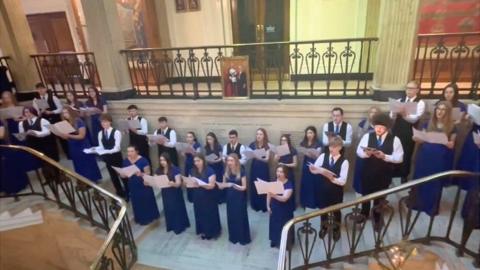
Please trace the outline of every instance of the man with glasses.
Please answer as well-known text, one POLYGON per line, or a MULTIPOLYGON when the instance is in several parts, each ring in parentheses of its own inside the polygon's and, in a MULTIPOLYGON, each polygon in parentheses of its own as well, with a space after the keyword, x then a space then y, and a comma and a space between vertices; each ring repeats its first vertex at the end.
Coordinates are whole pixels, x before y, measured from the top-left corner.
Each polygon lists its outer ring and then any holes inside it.
POLYGON ((410 172, 412 154, 414 149, 415 143, 412 139, 413 134, 412 127, 418 127, 418 123, 425 111, 425 102, 418 97, 420 89, 418 83, 414 81, 410 81, 406 86, 406 96, 398 100, 405 103, 410 102, 417 102, 417 108, 415 113, 409 115, 407 112, 397 113, 390 112, 390 117, 395 120, 395 122, 392 128, 392 133, 400 139, 404 152, 403 162, 396 168, 394 175, 396 177, 401 177, 401 182, 405 183, 410 172))

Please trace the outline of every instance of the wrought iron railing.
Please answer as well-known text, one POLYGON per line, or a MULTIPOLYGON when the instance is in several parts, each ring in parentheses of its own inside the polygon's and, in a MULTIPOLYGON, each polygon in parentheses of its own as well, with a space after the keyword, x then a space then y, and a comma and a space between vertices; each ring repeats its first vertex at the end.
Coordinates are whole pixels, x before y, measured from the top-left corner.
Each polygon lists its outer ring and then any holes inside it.
MULTIPOLYGON (((5 87, 11 90, 15 88, 15 84, 13 76, 9 65, 10 57, 8 56, 1 56, 0 59, 0 76, 2 76, 2 82, 1 87, 5 87)), ((5 89, 0 89, 1 90, 7 90, 5 89)))
POLYGON ((460 90, 460 96, 464 98, 478 99, 479 95, 480 79, 480 32, 474 32, 470 33, 434 34, 426 34, 418 35, 416 52, 413 73, 413 78, 421 83, 421 93, 423 97, 434 98, 438 98, 441 94, 442 90, 446 84, 453 82, 458 83, 460 90))
POLYGON ((44 84, 53 90, 56 95, 60 97, 64 97, 67 91, 74 91, 78 97, 86 97, 89 85, 90 86, 101 88, 101 83, 96 64, 93 52, 80 52, 76 53, 62 53, 40 54, 30 55, 34 60, 39 76, 44 84))
POLYGON ((226 77, 226 68, 222 69, 222 60, 230 56, 249 56, 249 68, 248 72, 250 80, 248 87, 252 98, 309 98, 332 97, 363 98, 370 97, 369 84, 373 77, 372 67, 377 38, 356 38, 352 39, 319 40, 292 42, 277 42, 191 47, 134 49, 121 51, 126 57, 132 83, 138 95, 144 96, 174 98, 223 98, 223 85, 222 76, 226 77))
MULTIPOLYGON (((21 152, 21 154, 31 156, 33 161, 39 162, 41 169, 35 172, 40 182, 40 188, 29 181, 29 190, 13 195, 5 195, 0 197, 42 196, 47 200, 55 202, 59 208, 73 212, 75 216, 84 219, 94 226, 106 231, 107 237, 89 268, 95 270, 131 269, 137 260, 137 250, 127 212, 127 207, 125 201, 93 183, 80 175, 67 169, 38 151, 27 147, 14 145, 0 145, 0 150, 21 152)), ((19 155, 3 155, 3 158, 18 158, 19 155)))
MULTIPOLYGON (((472 213, 466 217, 466 220, 457 221, 462 218, 457 216, 461 193, 460 186, 455 194, 448 217, 440 227, 444 234, 438 235, 439 230, 432 231, 432 227, 437 216, 433 216, 429 219, 428 224, 419 224, 419 213, 409 207, 412 197, 401 192, 411 190, 420 185, 428 182, 446 180, 450 177, 458 177, 475 176, 472 172, 460 171, 449 171, 436 174, 406 183, 389 189, 364 196, 357 199, 328 207, 296 217, 285 224, 282 231, 277 270, 292 269, 308 269, 318 267, 327 267, 331 264, 342 262, 353 263, 355 259, 367 256, 375 256, 404 241, 427 244, 431 241, 440 241, 448 244, 456 248, 458 257, 466 254, 474 258, 474 266, 480 268, 480 241, 471 243, 479 250, 474 251, 466 246, 477 222, 473 221, 478 218, 478 207, 476 212, 472 209, 472 213), (376 229, 372 225, 372 234, 367 235, 366 226, 368 220, 364 219, 360 212, 361 204, 390 196, 397 195, 403 196, 398 203, 398 209, 394 209, 386 200, 372 208, 372 213, 377 213, 381 216, 378 220, 384 225, 376 229), (353 209, 344 217, 342 228, 345 238, 345 230, 348 244, 348 251, 339 247, 333 237, 334 228, 338 225, 333 218, 333 212, 349 209, 353 209), (320 222, 320 217, 324 215, 328 216, 327 234, 323 239, 319 239, 319 233, 313 224, 314 220, 320 222), (451 232, 454 225, 463 225, 461 235, 451 232), (290 242, 293 234, 295 238, 295 244, 291 247, 290 242), (364 246, 360 248, 358 243, 363 239, 364 246), (401 225, 395 228, 394 223, 401 225), (415 229, 422 226, 422 230, 415 229), (323 245, 317 243, 321 241, 323 245)), ((480 191, 476 190, 471 200, 476 205, 480 204, 480 191)), ((461 181, 478 181, 477 177, 472 179, 461 181)))

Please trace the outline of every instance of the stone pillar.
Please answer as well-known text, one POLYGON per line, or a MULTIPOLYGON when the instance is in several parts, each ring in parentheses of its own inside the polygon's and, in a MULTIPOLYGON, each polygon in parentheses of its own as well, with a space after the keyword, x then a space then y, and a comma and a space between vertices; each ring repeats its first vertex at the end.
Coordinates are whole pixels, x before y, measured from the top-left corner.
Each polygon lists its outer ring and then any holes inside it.
POLYGON ((417 30, 420 0, 381 0, 380 17, 378 33, 379 40, 377 50, 375 70, 372 88, 374 91, 374 99, 379 99, 383 100, 390 96, 396 96, 403 92, 404 87, 410 77, 412 65, 414 61, 414 53, 417 30))
POLYGON ((108 99, 126 98, 132 95, 133 90, 126 60, 124 55, 120 53, 120 50, 125 49, 125 43, 117 11, 116 0, 105 0, 99 1, 81 0, 87 27, 89 48, 94 52, 96 62, 102 85, 102 93, 106 95, 108 99))
POLYGON ((2 0, 0 3, 0 47, 4 56, 11 56, 10 66, 12 75, 13 75, 18 93, 23 93, 33 91, 34 85, 40 81, 34 62, 30 55, 37 52, 30 28, 29 27, 22 5, 21 1, 15 0, 2 0))

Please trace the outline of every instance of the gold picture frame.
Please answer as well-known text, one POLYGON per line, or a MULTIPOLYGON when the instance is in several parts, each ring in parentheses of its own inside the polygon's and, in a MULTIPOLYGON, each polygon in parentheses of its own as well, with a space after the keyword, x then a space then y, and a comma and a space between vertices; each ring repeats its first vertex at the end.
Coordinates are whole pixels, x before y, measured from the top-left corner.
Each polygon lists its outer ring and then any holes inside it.
POLYGON ((221 73, 222 95, 224 99, 248 99, 250 96, 250 73, 249 60, 248 56, 235 56, 233 57, 223 57, 221 61, 221 73))
POLYGON ((201 8, 200 1, 201 0, 187 0, 188 6, 188 11, 200 11, 200 6, 201 8))

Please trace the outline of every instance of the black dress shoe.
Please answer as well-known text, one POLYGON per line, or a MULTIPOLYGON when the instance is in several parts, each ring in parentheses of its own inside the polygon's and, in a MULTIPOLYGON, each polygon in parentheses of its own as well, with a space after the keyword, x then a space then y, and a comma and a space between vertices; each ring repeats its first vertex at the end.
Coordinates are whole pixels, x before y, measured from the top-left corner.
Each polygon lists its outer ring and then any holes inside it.
POLYGON ((333 233, 333 237, 334 241, 338 241, 339 240, 341 236, 341 232, 340 229, 334 229, 333 233))
POLYGON ((323 227, 322 225, 320 232, 319 233, 319 237, 322 239, 326 236, 327 232, 327 227, 323 227))

